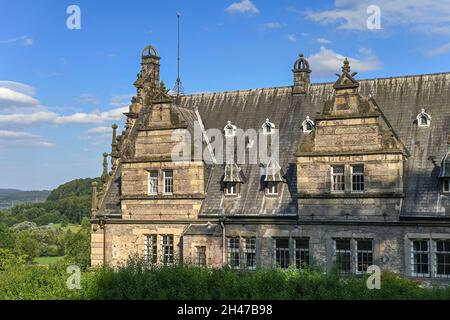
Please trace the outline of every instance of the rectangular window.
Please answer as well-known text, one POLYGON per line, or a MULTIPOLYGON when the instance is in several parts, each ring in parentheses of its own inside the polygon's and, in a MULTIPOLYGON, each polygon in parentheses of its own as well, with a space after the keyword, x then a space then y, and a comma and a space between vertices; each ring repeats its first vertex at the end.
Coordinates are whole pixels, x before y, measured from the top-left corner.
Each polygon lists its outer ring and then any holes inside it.
POLYGON ((305 267, 309 266, 309 239, 295 239, 294 244, 295 246, 294 250, 295 256, 296 268, 301 269, 305 268, 305 267))
POLYGON ((267 182, 266 190, 268 195, 278 195, 278 183, 276 182, 267 182))
POLYGON ((164 178, 163 176, 164 182, 164 193, 168 194, 172 194, 173 192, 173 170, 163 171, 164 178))
POLYGON ((150 171, 148 174, 148 194, 157 194, 158 192, 158 171, 150 171))
POLYGON ((332 191, 344 191, 345 189, 344 169, 344 165, 337 165, 331 167, 332 185, 332 191))
POLYGON ((360 273, 367 272, 367 268, 373 264, 373 241, 370 239, 366 239, 364 240, 357 240, 357 272, 360 273))
POLYGON ((174 239, 173 235, 162 235, 161 238, 161 259, 163 264, 172 264, 174 261, 174 239))
POLYGON ((450 240, 438 240, 435 242, 436 246, 436 276, 441 277, 450 278, 450 240))
POLYGON ((245 241, 244 255, 246 266, 246 268, 252 270, 256 269, 256 238, 246 238, 245 241))
POLYGON ((335 254, 337 265, 341 273, 350 273, 351 271, 351 240, 349 239, 338 239, 340 240, 335 240, 335 254))
POLYGON ((199 266, 206 267, 206 247, 204 246, 197 246, 196 249, 196 264, 199 266))
POLYGON ((289 246, 289 239, 275 239, 275 257, 276 265, 281 268, 283 269, 287 269, 288 268, 290 263, 289 246))
POLYGON ((233 268, 239 268, 240 266, 240 240, 239 236, 234 238, 228 238, 228 264, 233 268))
POLYGON ((413 276, 421 277, 425 277, 429 276, 429 241, 425 240, 413 240, 411 243, 411 271, 413 276))
POLYGON ((225 192, 226 190, 226 195, 233 196, 238 194, 238 184, 234 182, 227 182, 226 185, 225 192))
POLYGON ((145 235, 144 238, 144 259, 147 263, 152 264, 156 264, 157 262, 157 235, 145 235))
POLYGON ((364 192, 365 188, 364 183, 364 166, 362 165, 353 165, 351 167, 352 187, 352 191, 355 192, 364 192))
POLYGON ((450 179, 444 179, 443 182, 443 192, 450 192, 450 179))

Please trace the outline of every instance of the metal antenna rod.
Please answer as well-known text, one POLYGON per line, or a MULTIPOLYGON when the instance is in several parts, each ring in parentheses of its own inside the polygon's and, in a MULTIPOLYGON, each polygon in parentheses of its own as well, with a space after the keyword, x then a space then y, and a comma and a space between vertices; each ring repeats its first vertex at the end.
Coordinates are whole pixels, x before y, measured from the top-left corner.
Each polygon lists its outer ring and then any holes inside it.
POLYGON ((177 17, 177 29, 178 33, 177 38, 178 43, 177 44, 178 53, 177 62, 177 78, 173 91, 175 93, 176 99, 176 104, 180 104, 180 97, 184 94, 184 90, 181 82, 180 73, 180 18, 181 14, 178 12, 176 13, 177 17))

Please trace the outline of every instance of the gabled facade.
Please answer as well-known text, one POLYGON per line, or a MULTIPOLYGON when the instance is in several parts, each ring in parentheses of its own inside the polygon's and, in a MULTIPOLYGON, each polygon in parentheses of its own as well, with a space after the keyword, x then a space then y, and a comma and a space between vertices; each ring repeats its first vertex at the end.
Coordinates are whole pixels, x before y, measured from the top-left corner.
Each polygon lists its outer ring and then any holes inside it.
POLYGON ((342 71, 334 84, 310 84, 310 63, 301 55, 294 65, 294 85, 287 87, 183 96, 174 100, 161 83, 159 77, 160 58, 155 48, 148 46, 141 56, 141 70, 135 83, 137 94, 132 100, 125 129, 118 137, 113 125, 112 151, 104 155, 102 192, 93 187, 92 234, 92 265, 118 265, 126 262, 130 255, 140 255, 152 263, 173 263, 179 261, 213 267, 225 265, 251 270, 258 266, 303 267, 307 265, 328 269, 336 265, 344 273, 364 274, 370 265, 430 281, 445 281, 450 275, 450 176, 447 171, 450 109, 450 73, 383 79, 357 80, 348 60, 343 61, 342 71), (238 154, 236 144, 243 143, 248 154, 262 142, 271 146, 277 143, 278 152, 256 162, 240 161, 251 156, 238 154), (209 129, 216 129, 226 146, 226 161, 220 163, 216 137, 212 137, 209 129), (259 130, 260 135, 239 137, 239 131, 259 130), (111 171, 108 170, 108 155, 111 159, 111 171), (195 156, 205 154, 210 161, 195 156))

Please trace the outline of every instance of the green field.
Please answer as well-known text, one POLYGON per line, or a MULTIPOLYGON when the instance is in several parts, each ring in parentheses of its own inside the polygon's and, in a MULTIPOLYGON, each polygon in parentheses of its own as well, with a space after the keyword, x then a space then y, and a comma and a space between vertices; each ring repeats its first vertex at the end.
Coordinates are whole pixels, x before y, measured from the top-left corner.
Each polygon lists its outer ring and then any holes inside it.
POLYGON ((61 227, 61 224, 59 223, 54 223, 56 224, 52 224, 52 228, 57 229, 62 228, 66 233, 69 230, 74 233, 78 232, 81 228, 81 225, 77 224, 69 224, 65 227, 61 227))
POLYGON ((40 265, 50 265, 55 263, 64 259, 64 257, 62 256, 58 256, 54 257, 38 257, 34 259, 34 262, 40 265))

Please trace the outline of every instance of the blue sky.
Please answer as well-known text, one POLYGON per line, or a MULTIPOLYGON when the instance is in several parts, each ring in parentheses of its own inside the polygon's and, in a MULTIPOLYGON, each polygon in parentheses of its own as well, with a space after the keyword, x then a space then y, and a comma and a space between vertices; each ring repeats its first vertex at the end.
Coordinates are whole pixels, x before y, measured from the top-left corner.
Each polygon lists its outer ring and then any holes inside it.
POLYGON ((349 57, 353 70, 359 72, 359 78, 392 76, 449 71, 450 53, 450 1, 414 0, 407 1, 369 0, 304 1, 284 0, 270 1, 254 0, 128 1, 0 0, 0 188, 49 189, 75 178, 101 175, 102 152, 110 150, 110 125, 115 122, 123 125, 123 112, 135 90, 132 85, 139 70, 140 54, 144 46, 151 42, 161 54, 161 78, 171 88, 176 78, 176 10, 182 13, 182 79, 186 93, 220 91, 290 85, 292 81, 292 67, 299 53, 303 52, 310 62, 313 82, 333 81, 344 56, 349 57), (69 30, 66 26, 68 5, 78 5, 81 10, 81 30, 69 30), (368 5, 378 5, 381 15, 381 29, 367 29, 368 5))

